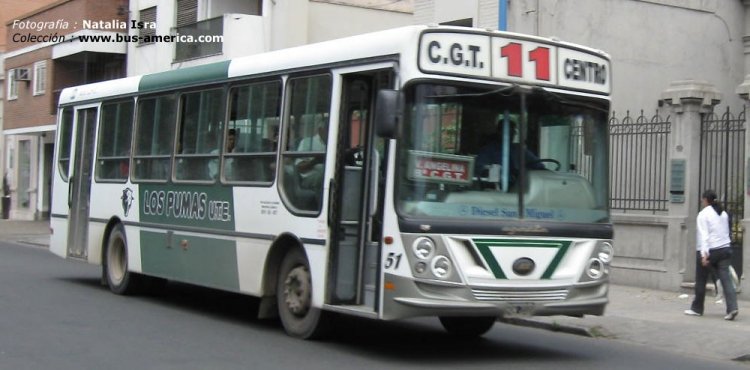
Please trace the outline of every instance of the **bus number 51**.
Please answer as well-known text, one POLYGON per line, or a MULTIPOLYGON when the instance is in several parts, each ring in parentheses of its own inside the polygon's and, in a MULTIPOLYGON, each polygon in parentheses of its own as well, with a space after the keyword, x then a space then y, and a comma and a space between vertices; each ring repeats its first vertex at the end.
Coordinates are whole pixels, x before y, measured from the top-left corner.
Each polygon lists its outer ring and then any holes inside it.
POLYGON ((386 259, 385 266, 386 269, 398 269, 402 257, 402 253, 397 254, 393 252, 390 252, 387 257, 386 259))

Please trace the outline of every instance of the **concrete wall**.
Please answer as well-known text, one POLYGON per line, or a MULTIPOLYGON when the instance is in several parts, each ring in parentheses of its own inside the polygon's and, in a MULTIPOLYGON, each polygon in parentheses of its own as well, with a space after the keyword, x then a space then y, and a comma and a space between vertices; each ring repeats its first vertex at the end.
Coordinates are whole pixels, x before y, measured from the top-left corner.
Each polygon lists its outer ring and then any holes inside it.
POLYGON ((622 284, 647 287, 666 290, 675 290, 680 286, 684 279, 687 264, 686 260, 690 245, 687 240, 687 216, 667 216, 620 214, 612 214, 612 220, 615 230, 616 257, 612 264, 612 281, 622 284))
POLYGON ((309 16, 307 26, 307 43, 324 41, 354 35, 393 28, 412 24, 412 14, 406 13, 370 9, 366 8, 317 2, 309 2, 309 16))

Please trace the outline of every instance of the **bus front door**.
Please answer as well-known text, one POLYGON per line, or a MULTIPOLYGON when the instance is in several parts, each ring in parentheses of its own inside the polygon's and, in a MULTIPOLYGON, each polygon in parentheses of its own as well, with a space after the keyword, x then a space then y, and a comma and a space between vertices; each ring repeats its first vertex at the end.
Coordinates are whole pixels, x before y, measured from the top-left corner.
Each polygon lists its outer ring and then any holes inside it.
POLYGON ((98 108, 76 109, 76 129, 74 153, 72 172, 70 177, 68 193, 69 215, 69 222, 67 252, 69 257, 87 259, 88 255, 87 247, 91 181, 92 177, 94 146, 98 108))
POLYGON ((382 230, 382 204, 383 194, 381 186, 384 146, 384 139, 375 137, 372 122, 372 115, 375 93, 378 88, 390 87, 392 79, 390 69, 347 74, 343 76, 341 90, 342 94, 337 151, 337 167, 331 189, 331 199, 329 211, 329 220, 331 227, 331 250, 329 302, 333 304, 358 306, 362 309, 375 312, 377 308, 378 294, 377 285, 381 234, 382 230))

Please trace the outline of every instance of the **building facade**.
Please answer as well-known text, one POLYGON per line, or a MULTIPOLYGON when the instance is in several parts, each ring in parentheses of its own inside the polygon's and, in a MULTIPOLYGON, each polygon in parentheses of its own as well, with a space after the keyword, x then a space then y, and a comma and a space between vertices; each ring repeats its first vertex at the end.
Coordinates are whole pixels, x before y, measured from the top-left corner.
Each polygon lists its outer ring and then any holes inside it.
POLYGON ((33 10, 40 8, 58 0, 30 0, 26 1, 0 0, 0 7, 3 11, 0 14, 0 88, 0 119, 0 179, 3 179, 3 189, 0 194, 3 198, 3 202, 0 206, 3 212, 1 216, 5 218, 9 217, 10 196, 5 194, 10 192, 9 186, 7 182, 9 179, 6 175, 7 169, 9 164, 5 161, 6 155, 6 150, 5 141, 2 134, 3 128, 3 107, 5 92, 5 86, 6 78, 4 66, 4 59, 3 55, 6 50, 6 31, 5 24, 14 19, 33 10))
POLYGON ((48 218, 50 195, 50 175, 52 164, 56 117, 56 109, 59 92, 66 87, 125 76, 125 46, 109 42, 98 42, 85 38, 94 35, 109 35, 124 34, 118 24, 127 20, 127 1, 61 0, 6 22, 6 51, 4 55, 5 90, 4 109, 4 142, 6 146, 6 174, 11 191, 10 218, 28 220, 48 218))
POLYGON ((139 36, 139 42, 128 43, 128 76, 137 75, 192 66, 358 34, 412 24, 412 0, 404 0, 392 2, 384 6, 368 0, 140 0, 130 0, 130 19, 154 25, 154 29, 130 29, 130 36, 139 36), (144 42, 142 36, 154 35, 153 42, 144 42))

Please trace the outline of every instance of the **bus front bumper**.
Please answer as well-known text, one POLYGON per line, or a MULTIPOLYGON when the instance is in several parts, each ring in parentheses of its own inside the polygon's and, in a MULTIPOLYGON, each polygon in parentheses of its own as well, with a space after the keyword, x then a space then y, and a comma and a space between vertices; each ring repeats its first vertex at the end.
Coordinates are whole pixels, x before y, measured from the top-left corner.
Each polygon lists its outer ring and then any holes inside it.
POLYGON ((419 316, 495 316, 499 317, 518 316, 540 316, 563 315, 575 316, 592 315, 603 315, 608 301, 608 280, 604 279, 593 283, 577 284, 555 287, 556 292, 565 291, 564 298, 554 300, 540 299, 550 289, 530 289, 526 287, 518 287, 518 296, 508 299, 478 299, 476 291, 465 285, 447 285, 414 280, 398 276, 386 274, 386 279, 392 289, 384 290, 382 318, 388 320, 419 316))

